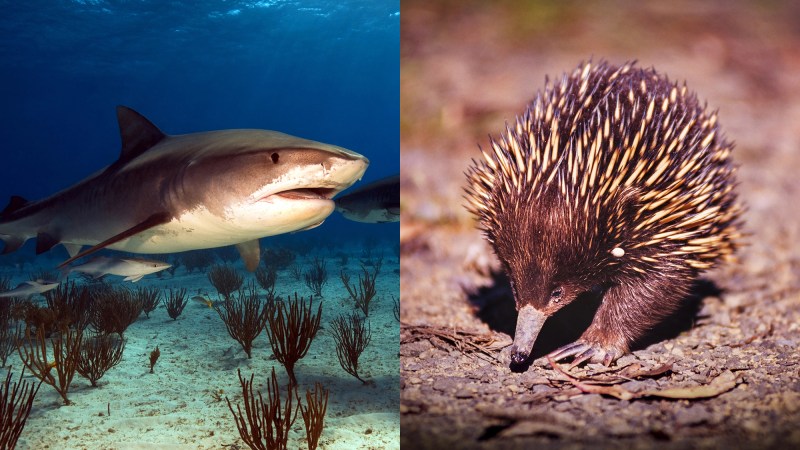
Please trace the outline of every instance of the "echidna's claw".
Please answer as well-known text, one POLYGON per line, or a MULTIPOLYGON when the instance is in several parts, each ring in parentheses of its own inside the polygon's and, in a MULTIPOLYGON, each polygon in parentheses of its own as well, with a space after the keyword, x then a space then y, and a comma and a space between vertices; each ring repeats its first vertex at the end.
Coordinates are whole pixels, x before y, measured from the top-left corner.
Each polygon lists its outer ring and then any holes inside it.
POLYGON ((599 344, 579 340, 575 342, 562 347, 550 353, 549 356, 554 361, 559 361, 569 357, 574 357, 570 365, 570 369, 575 367, 587 361, 598 363, 608 366, 623 353, 613 348, 607 349, 599 344))
POLYGON ((587 351, 591 347, 586 343, 581 341, 577 341, 570 344, 564 346, 550 353, 549 356, 555 361, 559 361, 566 358, 573 356, 573 357, 580 353, 587 351))
POLYGON ((594 356, 596 352, 594 348, 590 347, 584 351, 574 357, 572 362, 570 365, 570 369, 571 369, 579 365, 585 361, 588 360, 594 356))

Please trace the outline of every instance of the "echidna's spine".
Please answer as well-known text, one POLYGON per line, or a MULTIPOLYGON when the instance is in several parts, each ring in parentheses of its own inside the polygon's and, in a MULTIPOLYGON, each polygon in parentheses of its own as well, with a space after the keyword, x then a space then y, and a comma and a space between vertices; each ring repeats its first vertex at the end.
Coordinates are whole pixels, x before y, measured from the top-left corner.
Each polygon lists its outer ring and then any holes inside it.
POLYGON ((516 362, 526 359, 545 319, 586 291, 604 291, 604 298, 594 320, 579 341, 554 353, 556 358, 574 356, 578 362, 588 359, 607 363, 628 350, 630 345, 659 319, 676 308, 698 271, 709 268, 735 250, 741 210, 734 192, 734 167, 730 158, 732 145, 719 130, 716 112, 708 112, 692 92, 649 69, 588 62, 539 93, 521 117, 482 152, 484 158, 468 169, 467 208, 473 213, 509 275, 519 314, 512 354, 516 362))
MULTIPOLYGON (((594 64, 590 62, 581 66, 555 86, 548 84, 529 106, 524 115, 498 139, 491 140, 491 150, 483 150, 483 161, 475 162, 468 172, 468 209, 479 218, 481 226, 492 240, 492 230, 501 226, 497 212, 518 205, 526 205, 549 189, 557 189, 568 211, 576 209, 596 218, 615 196, 635 195, 635 208, 629 211, 609 231, 619 236, 615 246, 627 250, 645 247, 663 247, 673 254, 685 256, 684 263, 696 269, 708 269, 719 257, 732 254, 738 234, 736 220, 740 211, 733 190, 733 166, 730 161, 731 144, 725 140, 718 129, 716 112, 708 113, 686 86, 673 84, 650 69, 636 69, 631 63, 615 68, 604 63, 594 64), (623 231, 623 219, 635 225, 623 231)), ((658 253, 630 266, 632 270, 646 270, 647 263, 658 253)))

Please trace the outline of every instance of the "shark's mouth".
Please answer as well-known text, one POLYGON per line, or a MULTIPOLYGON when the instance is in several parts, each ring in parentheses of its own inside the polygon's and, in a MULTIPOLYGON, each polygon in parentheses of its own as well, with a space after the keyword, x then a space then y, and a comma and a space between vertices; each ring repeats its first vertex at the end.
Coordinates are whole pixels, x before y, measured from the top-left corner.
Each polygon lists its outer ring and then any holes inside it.
POLYGON ((302 188, 298 189, 294 189, 280 192, 271 195, 278 196, 293 200, 307 200, 312 199, 329 200, 340 191, 340 189, 332 188, 302 188))

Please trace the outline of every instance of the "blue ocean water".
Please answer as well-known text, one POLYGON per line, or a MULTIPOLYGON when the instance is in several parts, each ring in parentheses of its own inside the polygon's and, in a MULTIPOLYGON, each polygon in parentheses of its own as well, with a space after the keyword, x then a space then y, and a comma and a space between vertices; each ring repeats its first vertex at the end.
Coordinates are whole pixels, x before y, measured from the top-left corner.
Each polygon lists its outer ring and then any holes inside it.
MULTIPOLYGON (((399 1, 311 1, 121 1, 75 0, 71 1, 3 2, 0 29, 0 140, 5 171, 0 180, 0 202, 15 194, 33 201, 65 188, 117 159, 120 143, 114 107, 119 104, 133 107, 169 135, 227 128, 256 128, 271 129, 348 148, 369 157, 371 163, 362 183, 399 172, 399 1)), ((347 222, 334 213, 321 228, 304 233, 304 239, 346 230, 346 236, 387 235, 395 239, 399 232, 397 223, 378 227, 347 222)))
MULTIPOLYGON (((369 157, 370 167, 354 188, 399 172, 399 0, 139 1, 67 0, 21 2, 0 0, 0 152, 5 170, 0 178, 0 204, 15 194, 33 202, 60 191, 116 161, 121 145, 115 107, 124 104, 141 113, 168 135, 234 128, 268 129, 343 147, 369 157)), ((246 358, 215 312, 203 302, 191 302, 178 320, 168 319, 163 307, 133 323, 125 334, 127 346, 120 365, 110 370, 96 390, 76 376, 70 394, 74 405, 60 409, 61 399, 51 387, 42 384, 18 448, 39 448, 57 441, 65 448, 217 448, 240 441, 223 397, 242 399, 235 372, 254 373, 260 386, 267 381, 269 370, 275 368, 285 386, 286 374, 273 357, 264 332, 255 341, 252 360, 246 358), (154 374, 148 375, 145 359, 157 345, 164 354, 154 374)), ((399 223, 366 224, 349 221, 334 212, 321 226, 310 230, 260 239, 262 249, 290 249, 296 256, 295 263, 303 272, 318 255, 326 259, 330 278, 322 293, 312 300, 324 304, 323 329, 296 370, 303 390, 320 382, 332 391, 321 449, 399 448, 399 324, 391 309, 399 297, 399 223), (339 367, 330 327, 335 316, 357 312, 340 280, 340 272, 348 272, 355 283, 363 270, 374 271, 378 257, 384 262, 376 283, 378 293, 368 315, 373 337, 360 361, 364 385, 339 367)), ((189 271, 185 262, 176 270, 146 276, 137 286, 110 275, 99 281, 71 274, 68 279, 87 286, 156 287, 164 293, 173 288, 188 288, 189 297, 220 300, 203 271, 189 271)), ((13 287, 68 257, 62 245, 34 257, 35 239, 30 239, 20 251, 0 256, 0 275, 13 287)), ((307 286, 286 267, 278 269, 277 293, 285 299, 296 293, 309 299, 307 286)), ((251 281, 231 247, 212 252, 215 263, 229 263, 251 281)), ((15 380, 22 364, 16 352, 8 356, 15 380)), ((176 265, 181 255, 150 255, 176 265)), ((37 295, 32 302, 44 307, 44 299, 37 295)), ((290 442, 305 438, 295 431, 290 442)), ((106 256, 119 256, 120 252, 104 251, 106 256)))

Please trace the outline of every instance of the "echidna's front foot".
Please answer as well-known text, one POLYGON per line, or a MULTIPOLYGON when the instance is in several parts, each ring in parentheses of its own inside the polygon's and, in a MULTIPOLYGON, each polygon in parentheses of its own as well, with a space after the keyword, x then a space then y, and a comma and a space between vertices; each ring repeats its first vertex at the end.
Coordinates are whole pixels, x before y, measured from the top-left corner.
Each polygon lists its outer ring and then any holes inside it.
POLYGON ((558 361, 572 356, 573 358, 570 368, 574 367, 586 361, 594 363, 601 363, 607 366, 624 354, 623 350, 610 346, 603 346, 598 343, 592 343, 582 339, 562 347, 552 352, 548 356, 554 361, 558 361))

